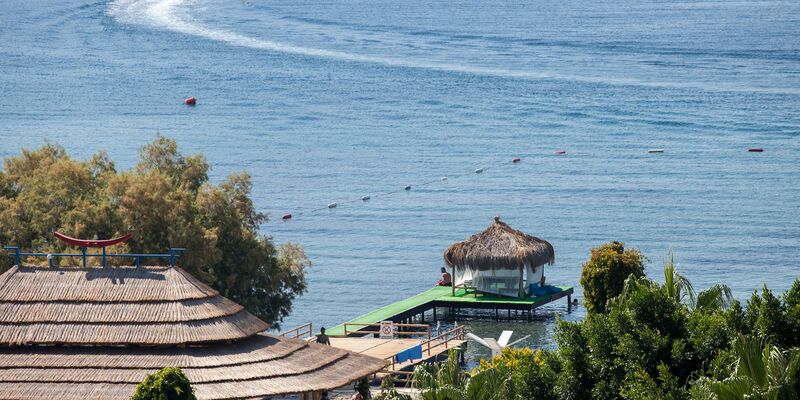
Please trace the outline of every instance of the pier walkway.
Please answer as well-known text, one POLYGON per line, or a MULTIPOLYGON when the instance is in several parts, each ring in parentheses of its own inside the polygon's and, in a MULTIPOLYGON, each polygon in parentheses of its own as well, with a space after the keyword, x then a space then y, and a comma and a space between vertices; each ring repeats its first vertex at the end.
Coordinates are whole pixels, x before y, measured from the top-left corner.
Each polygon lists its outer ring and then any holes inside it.
POLYGON ((347 336, 360 329, 350 329, 354 326, 373 324, 388 320, 399 322, 429 310, 433 309, 433 318, 436 319, 436 307, 442 307, 456 309, 494 309, 496 316, 499 310, 515 310, 530 311, 543 305, 564 297, 568 297, 568 309, 571 305, 571 296, 574 291, 573 287, 558 287, 561 291, 536 297, 523 299, 483 294, 477 294, 471 291, 467 293, 463 288, 458 289, 453 296, 451 287, 441 287, 437 286, 419 294, 382 307, 334 327, 327 329, 326 333, 330 336, 347 336))

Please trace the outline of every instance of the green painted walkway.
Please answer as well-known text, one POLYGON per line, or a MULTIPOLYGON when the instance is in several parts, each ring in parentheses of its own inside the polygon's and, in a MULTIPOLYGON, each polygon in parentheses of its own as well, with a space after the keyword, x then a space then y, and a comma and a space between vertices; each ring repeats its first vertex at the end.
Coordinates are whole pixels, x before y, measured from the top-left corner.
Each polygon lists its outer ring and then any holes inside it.
MULTIPOLYGON (((534 298, 521 299, 483 294, 477 295, 471 292, 467 295, 463 289, 458 289, 453 296, 451 287, 442 287, 436 286, 424 292, 403 300, 385 306, 368 313, 355 318, 346 323, 377 323, 417 307, 437 300, 442 301, 472 303, 485 303, 496 304, 501 307, 506 304, 513 304, 517 305, 524 304, 532 305, 543 300, 549 299, 552 294, 548 294, 534 298)), ((344 323, 327 329, 326 334, 333 336, 344 336, 344 323)), ((573 287, 559 287, 563 292, 573 287)), ((466 304, 464 308, 469 308, 466 304)))

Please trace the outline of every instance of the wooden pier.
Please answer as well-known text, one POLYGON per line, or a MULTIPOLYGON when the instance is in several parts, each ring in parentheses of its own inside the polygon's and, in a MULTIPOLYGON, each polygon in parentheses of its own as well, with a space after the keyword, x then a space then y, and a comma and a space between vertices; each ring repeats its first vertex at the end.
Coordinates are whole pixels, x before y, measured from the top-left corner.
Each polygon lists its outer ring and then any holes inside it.
MULTIPOLYGON (((399 338, 385 339, 370 337, 330 337, 331 345, 335 347, 378 358, 384 359, 388 366, 379 373, 379 377, 386 374, 396 375, 400 381, 406 380, 417 364, 430 362, 447 353, 449 349, 461 347, 465 341, 465 332, 463 326, 459 326, 433 337, 429 336, 421 338, 399 338), (421 346, 422 358, 405 361, 401 363, 396 362, 395 357, 398 353, 415 346, 421 346)), ((425 332, 413 332, 418 335, 425 332)), ((404 328, 401 323, 397 328, 404 328)), ((411 332, 394 332, 399 333, 413 333, 411 332)))
POLYGON ((573 287, 560 287, 558 292, 530 298, 518 298, 499 296, 477 293, 460 288, 453 293, 451 287, 433 287, 427 291, 403 300, 382 307, 337 326, 329 328, 326 332, 329 336, 353 336, 378 331, 374 324, 378 324, 382 321, 392 321, 396 323, 411 322, 419 315, 422 322, 426 312, 431 311, 431 321, 438 320, 437 309, 446 309, 452 315, 458 315, 464 310, 494 310, 494 319, 499 319, 507 314, 510 320, 512 311, 520 312, 524 318, 529 319, 535 309, 544 305, 565 297, 567 298, 567 309, 571 311, 571 297, 574 291, 573 287), (351 326, 362 325, 360 329, 350 329, 351 326))
MULTIPOLYGON (((359 330, 359 328, 377 328, 381 324, 372 324, 346 323, 345 328, 348 333, 360 332, 359 337, 349 336, 333 336, 329 337, 331 346, 377 358, 383 359, 387 366, 375 375, 379 378, 388 375, 394 375, 397 382, 406 382, 412 376, 414 366, 440 359, 442 356, 446 357, 449 349, 461 347, 465 342, 465 333, 464 326, 457 326, 444 332, 432 336, 430 325, 422 324, 393 324, 394 331, 391 339, 379 338, 359 330), (396 361, 396 354, 416 346, 420 346, 422 357, 401 362, 396 361), (347 331, 348 325, 356 330, 347 331)), ((313 327, 311 323, 307 323, 279 334, 283 337, 312 341, 316 341, 317 337, 313 333, 313 327)))

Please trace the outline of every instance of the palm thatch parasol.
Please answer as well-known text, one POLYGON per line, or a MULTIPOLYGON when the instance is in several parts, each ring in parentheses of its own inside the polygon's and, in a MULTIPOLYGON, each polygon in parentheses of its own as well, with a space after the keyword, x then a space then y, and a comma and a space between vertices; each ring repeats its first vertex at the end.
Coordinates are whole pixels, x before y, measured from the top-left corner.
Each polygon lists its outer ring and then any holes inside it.
MULTIPOLYGON (((447 265, 456 270, 462 271, 468 268, 479 271, 496 270, 519 270, 521 275, 527 265, 534 267, 553 264, 555 260, 554 248, 549 242, 512 228, 495 216, 493 223, 485 230, 472 236, 468 239, 451 245, 444 253, 444 259, 447 265)), ((522 291, 522 285, 520 281, 520 291, 522 291)))
POLYGON ((444 260, 449 266, 462 267, 466 265, 471 265, 483 270, 494 269, 518 269, 523 268, 527 262, 534 267, 547 264, 552 265, 555 260, 554 248, 549 242, 514 229, 504 222, 500 221, 499 217, 495 217, 494 222, 485 230, 472 236, 468 239, 451 245, 444 253, 444 260))

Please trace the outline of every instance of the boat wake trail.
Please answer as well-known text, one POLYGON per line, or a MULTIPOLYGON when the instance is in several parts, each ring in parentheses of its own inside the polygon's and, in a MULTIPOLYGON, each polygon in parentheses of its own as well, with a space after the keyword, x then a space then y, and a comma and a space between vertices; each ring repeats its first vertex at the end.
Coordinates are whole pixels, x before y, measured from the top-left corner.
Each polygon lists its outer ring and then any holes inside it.
POLYGON ((543 73, 536 73, 438 63, 430 63, 411 61, 403 59, 355 54, 346 52, 290 45, 247 36, 227 30, 212 28, 193 21, 190 17, 183 15, 178 11, 179 7, 187 2, 186 0, 119 0, 112 3, 108 13, 122 22, 150 24, 161 28, 240 46, 307 56, 335 59, 344 61, 379 64, 390 66, 412 68, 420 68, 483 75, 526 78, 547 79, 558 79, 559 77, 543 73))
POLYGON ((394 67, 433 70, 437 71, 516 79, 573 81, 593 84, 633 86, 674 89, 692 89, 719 92, 754 92, 792 94, 799 94, 800 90, 792 88, 744 87, 732 85, 728 86, 698 82, 689 82, 649 81, 644 79, 585 76, 544 71, 521 70, 465 65, 443 62, 424 61, 416 57, 391 57, 353 53, 344 51, 298 46, 245 35, 230 30, 211 27, 197 21, 189 15, 193 0, 115 0, 109 6, 108 13, 119 22, 146 25, 226 43, 232 45, 305 56, 339 60, 349 62, 368 63, 394 67))

